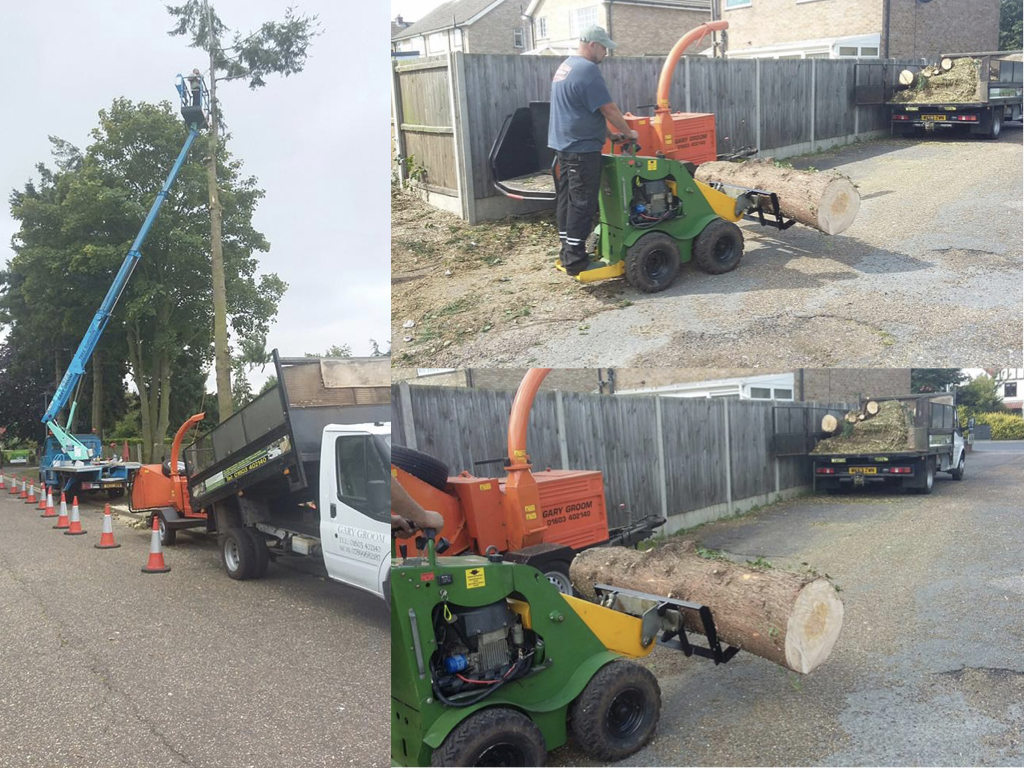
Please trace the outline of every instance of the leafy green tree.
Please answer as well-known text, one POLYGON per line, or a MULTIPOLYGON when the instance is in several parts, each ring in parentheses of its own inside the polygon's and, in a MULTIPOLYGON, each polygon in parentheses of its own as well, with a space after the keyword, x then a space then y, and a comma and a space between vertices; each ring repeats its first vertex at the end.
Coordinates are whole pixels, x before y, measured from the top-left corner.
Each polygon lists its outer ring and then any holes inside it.
POLYGON ((333 345, 328 348, 326 352, 322 354, 305 352, 304 357, 311 358, 329 358, 340 359, 352 357, 352 351, 351 346, 347 344, 341 345, 333 345))
POLYGON ((943 368, 933 369, 913 368, 911 372, 911 389, 912 393, 947 392, 952 386, 957 386, 969 380, 969 376, 960 369, 956 368, 943 368))
MULTIPOLYGON (((155 106, 117 98, 109 109, 102 111, 89 148, 73 162, 58 161, 58 173, 43 172, 40 190, 31 185, 12 196, 12 214, 21 224, 0 302, 13 334, 37 333, 40 326, 74 339, 71 355, 124 257, 184 140, 184 127, 167 102, 155 106)), ((211 359, 212 291, 205 224, 206 172, 195 152, 186 161, 143 246, 142 257, 122 295, 103 339, 109 345, 103 359, 125 361, 137 388, 144 461, 160 451, 170 423, 172 382, 179 367, 199 372, 206 370, 211 359)), ((252 213, 263 194, 252 177, 242 176, 240 163, 223 147, 218 167, 223 213, 225 275, 231 290, 227 309, 235 333, 244 338, 264 339, 286 285, 274 274, 258 276, 256 253, 269 248, 264 236, 252 227, 252 213)))
POLYGON ((957 401, 958 405, 964 406, 968 413, 978 413, 999 412, 1004 410, 999 394, 999 381, 989 376, 982 375, 957 390, 957 401))
POLYGON ((1000 7, 1000 21, 999 44, 1000 50, 1022 50, 1022 38, 1024 38, 1024 0, 1001 0, 1000 7))
POLYGON ((266 86, 265 77, 274 74, 286 76, 303 71, 312 38, 319 34, 318 16, 296 15, 292 8, 286 9, 284 22, 266 22, 253 32, 244 35, 227 27, 215 11, 210 0, 187 0, 182 5, 165 7, 176 23, 168 34, 188 37, 190 46, 206 51, 209 61, 208 70, 210 105, 207 174, 210 220, 214 323, 215 365, 220 418, 227 418, 233 411, 233 393, 231 382, 232 363, 227 331, 227 283, 222 248, 222 202, 218 186, 218 156, 221 150, 220 135, 222 116, 217 94, 217 83, 245 79, 252 90, 266 86), (227 45, 224 40, 230 33, 232 41, 227 45))

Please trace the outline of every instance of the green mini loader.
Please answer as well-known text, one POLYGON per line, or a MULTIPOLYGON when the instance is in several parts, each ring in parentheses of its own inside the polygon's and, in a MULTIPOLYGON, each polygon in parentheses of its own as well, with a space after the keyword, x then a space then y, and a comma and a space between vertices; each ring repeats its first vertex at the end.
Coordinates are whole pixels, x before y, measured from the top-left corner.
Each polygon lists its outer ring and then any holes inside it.
POLYGON ((534 567, 506 561, 496 551, 485 556, 435 557, 446 545, 442 538, 435 547, 434 532, 427 530, 417 541, 418 556, 394 559, 391 572, 392 711, 391 722, 392 764, 407 766, 541 766, 548 752, 565 744, 571 734, 580 749, 599 761, 618 761, 636 752, 651 740, 660 717, 660 688, 651 671, 629 659, 647 656, 658 643, 725 664, 738 650, 720 647, 710 609, 704 605, 595 584, 600 604, 564 595, 534 567), (709 641, 707 649, 689 644, 682 617, 691 612, 709 641))

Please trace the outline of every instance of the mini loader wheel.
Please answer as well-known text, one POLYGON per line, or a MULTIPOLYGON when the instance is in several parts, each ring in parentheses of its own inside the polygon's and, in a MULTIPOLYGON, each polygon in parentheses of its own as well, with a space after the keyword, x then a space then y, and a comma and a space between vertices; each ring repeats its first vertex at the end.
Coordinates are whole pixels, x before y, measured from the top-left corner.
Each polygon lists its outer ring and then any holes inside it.
POLYGON ((668 288, 678 275, 681 266, 679 250, 675 239, 663 232, 650 232, 639 238, 627 251, 625 273, 628 282, 639 291, 646 293, 660 292, 668 288))
POLYGON ((544 766, 547 754, 546 747, 542 733, 529 717, 515 710, 504 707, 489 707, 470 715, 451 731, 441 745, 432 753, 432 766, 544 766))
POLYGON ((708 274, 722 274, 737 268, 742 257, 744 244, 742 232, 734 223, 721 219, 716 219, 707 225, 693 241, 693 260, 697 267, 708 274))
POLYGON ((570 712, 571 731, 579 747, 590 756, 598 760, 617 761, 635 753, 651 739, 659 719, 661 702, 659 686, 653 674, 644 667, 629 661, 615 661, 606 665, 593 676, 578 698, 573 702, 570 712))

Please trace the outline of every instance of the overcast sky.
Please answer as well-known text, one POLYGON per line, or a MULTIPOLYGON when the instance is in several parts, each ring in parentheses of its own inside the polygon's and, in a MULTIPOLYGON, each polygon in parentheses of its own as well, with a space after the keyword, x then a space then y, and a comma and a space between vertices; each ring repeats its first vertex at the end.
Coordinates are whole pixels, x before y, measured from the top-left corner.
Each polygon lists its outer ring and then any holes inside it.
MULTIPOLYGON (((226 25, 246 33, 267 20, 281 20, 289 2, 300 13, 319 13, 324 33, 313 42, 305 71, 288 78, 270 77, 266 87, 253 92, 242 82, 223 83, 217 92, 230 123, 232 152, 266 192, 253 221, 271 243, 271 251, 261 256, 262 271, 277 272, 289 285, 267 343, 288 357, 323 350, 334 344, 349 344, 357 355, 370 353, 369 338, 376 338, 385 349, 390 333, 390 202, 389 91, 387 6, 380 3, 318 0, 215 0, 215 8, 226 25)), ((0 261, 11 258, 10 239, 17 228, 6 203, 8 193, 35 176, 36 162, 51 164, 47 135, 57 135, 84 149, 99 112, 119 96, 145 102, 175 101, 174 75, 209 66, 204 53, 188 47, 186 38, 167 36, 173 20, 158 0, 63 2, 5 3, 0 43, 5 102, 0 159, 0 183, 5 197, 0 214, 0 261)))
POLYGON ((391 16, 392 20, 396 15, 402 15, 404 20, 414 22, 418 20, 429 11, 447 0, 391 0, 391 16))

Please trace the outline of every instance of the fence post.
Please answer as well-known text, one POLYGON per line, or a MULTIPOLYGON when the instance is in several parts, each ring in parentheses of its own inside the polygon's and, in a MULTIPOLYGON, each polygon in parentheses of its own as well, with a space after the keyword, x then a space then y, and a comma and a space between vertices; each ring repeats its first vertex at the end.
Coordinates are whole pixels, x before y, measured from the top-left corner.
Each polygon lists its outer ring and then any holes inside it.
POLYGON ((556 392, 556 416, 560 454, 561 468, 565 470, 569 469, 569 461, 565 417, 562 390, 558 389, 556 392))
MULTIPOLYGON (((391 76, 392 117, 394 122, 395 148, 396 155, 400 158, 405 158, 405 143, 401 128, 403 120, 401 101, 401 88, 397 61, 391 60, 391 76)), ((404 186, 406 179, 406 170, 404 161, 399 161, 398 166, 399 183, 404 186)))
POLYGON ((684 71, 685 93, 685 107, 687 112, 692 112, 691 101, 691 85, 690 62, 690 58, 684 55, 684 71))
POLYGON ((815 135, 816 127, 816 59, 811 59, 811 78, 810 101, 810 133, 811 151, 815 151, 815 145, 816 139, 815 135))
POLYGON ((417 445, 414 418, 411 403, 411 396, 408 382, 403 380, 399 382, 400 405, 405 436, 406 446, 417 451, 417 445))
POLYGON ((726 491, 727 513, 731 516, 733 513, 733 506, 731 480, 731 457, 730 434, 729 407, 729 400, 723 397, 724 431, 724 457, 723 462, 725 467, 726 481, 726 491))
POLYGON ((761 150, 762 138, 761 113, 761 58, 755 58, 755 109, 756 131, 756 148, 759 156, 761 150))
POLYGON ((655 399, 656 421, 656 429, 658 442, 657 446, 658 450, 658 465, 661 511, 662 516, 667 522, 668 516, 667 491, 667 470, 665 461, 664 440, 664 433, 662 413, 662 398, 656 395, 655 399))
POLYGON ((776 500, 780 492, 780 465, 775 443, 775 439, 778 431, 777 419, 778 415, 777 409, 774 405, 772 408, 772 434, 770 439, 770 443, 772 450, 775 475, 775 488, 776 500))
POLYGON ((468 119, 469 109, 465 70, 465 52, 459 51, 454 53, 454 70, 450 70, 452 109, 453 107, 453 128, 456 139, 456 149, 457 170, 461 184, 460 193, 464 218, 472 225, 478 222, 472 155, 471 132, 468 119))

